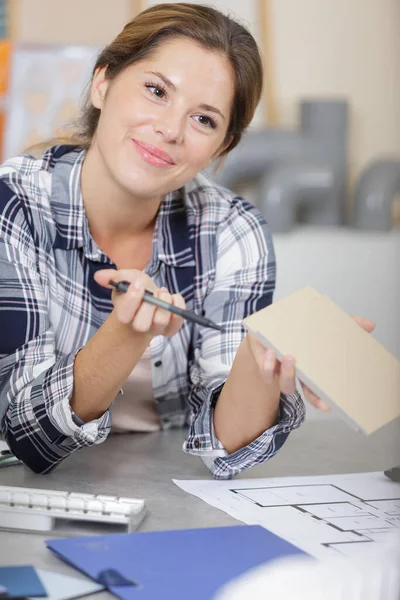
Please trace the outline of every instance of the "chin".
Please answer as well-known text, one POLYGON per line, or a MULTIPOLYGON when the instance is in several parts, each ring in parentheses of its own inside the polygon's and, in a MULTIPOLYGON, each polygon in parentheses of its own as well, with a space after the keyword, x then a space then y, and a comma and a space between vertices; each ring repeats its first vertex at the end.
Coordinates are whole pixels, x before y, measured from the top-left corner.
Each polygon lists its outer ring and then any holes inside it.
MULTIPOLYGON (((132 179, 128 179, 124 178, 119 181, 120 185, 124 190, 137 199, 144 200, 149 200, 160 197, 164 196, 166 192, 164 187, 148 186, 144 186, 143 183, 139 183, 136 179, 132 181, 132 179)), ((142 182, 147 180, 148 182, 149 177, 145 178, 141 178, 140 181, 142 182)))

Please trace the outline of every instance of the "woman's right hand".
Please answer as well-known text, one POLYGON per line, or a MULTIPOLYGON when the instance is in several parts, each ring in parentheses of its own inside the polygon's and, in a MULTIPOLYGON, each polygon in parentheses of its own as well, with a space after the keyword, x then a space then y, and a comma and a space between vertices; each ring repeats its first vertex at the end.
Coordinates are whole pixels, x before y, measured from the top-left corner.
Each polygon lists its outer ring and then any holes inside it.
POLYGON ((123 270, 105 269, 95 272, 94 279, 98 284, 106 288, 113 289, 112 299, 116 316, 122 324, 131 326, 133 330, 139 333, 147 333, 152 336, 161 335, 169 337, 175 334, 184 322, 182 318, 170 312, 143 301, 144 290, 150 290, 157 298, 185 310, 185 302, 181 294, 170 294, 166 288, 158 288, 151 278, 143 272, 138 270, 123 270), (116 282, 127 281, 131 284, 127 292, 123 293, 117 292, 109 283, 110 279, 116 282))

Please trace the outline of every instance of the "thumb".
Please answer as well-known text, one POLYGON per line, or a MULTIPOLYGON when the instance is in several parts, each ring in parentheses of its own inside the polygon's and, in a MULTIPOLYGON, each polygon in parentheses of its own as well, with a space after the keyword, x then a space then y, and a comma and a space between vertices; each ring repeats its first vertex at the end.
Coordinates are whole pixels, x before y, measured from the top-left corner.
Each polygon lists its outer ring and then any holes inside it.
POLYGON ((103 269, 96 271, 94 275, 94 280, 100 285, 107 288, 111 288, 113 287, 109 285, 109 281, 113 279, 117 273, 118 272, 114 269, 103 269))

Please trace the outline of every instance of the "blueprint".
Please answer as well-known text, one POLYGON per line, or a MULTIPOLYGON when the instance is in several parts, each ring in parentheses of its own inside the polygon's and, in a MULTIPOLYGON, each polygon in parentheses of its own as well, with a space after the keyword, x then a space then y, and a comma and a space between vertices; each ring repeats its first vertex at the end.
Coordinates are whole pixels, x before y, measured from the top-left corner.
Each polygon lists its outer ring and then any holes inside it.
POLYGON ((400 535, 400 483, 391 482, 383 473, 370 473, 308 477, 259 479, 243 479, 231 481, 174 481, 179 487, 229 514, 233 517, 248 524, 259 524, 317 558, 339 554, 360 557, 378 553, 400 535))

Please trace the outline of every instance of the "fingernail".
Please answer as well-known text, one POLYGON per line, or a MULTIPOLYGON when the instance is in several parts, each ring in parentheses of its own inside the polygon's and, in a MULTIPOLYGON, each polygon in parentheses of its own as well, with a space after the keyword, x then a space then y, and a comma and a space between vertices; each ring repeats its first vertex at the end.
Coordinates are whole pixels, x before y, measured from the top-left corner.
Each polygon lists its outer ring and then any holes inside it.
POLYGON ((324 401, 320 400, 319 400, 317 405, 320 410, 324 412, 329 412, 330 409, 329 408, 325 403, 324 401))
POLYGON ((293 366, 295 362, 295 360, 293 356, 289 355, 283 357, 283 364, 286 366, 293 366))
POLYGON ((140 290, 142 287, 142 282, 139 280, 134 280, 131 285, 136 290, 140 290))
POLYGON ((275 358, 275 354, 273 350, 269 349, 266 352, 266 362, 269 363, 269 364, 274 362, 275 358))

